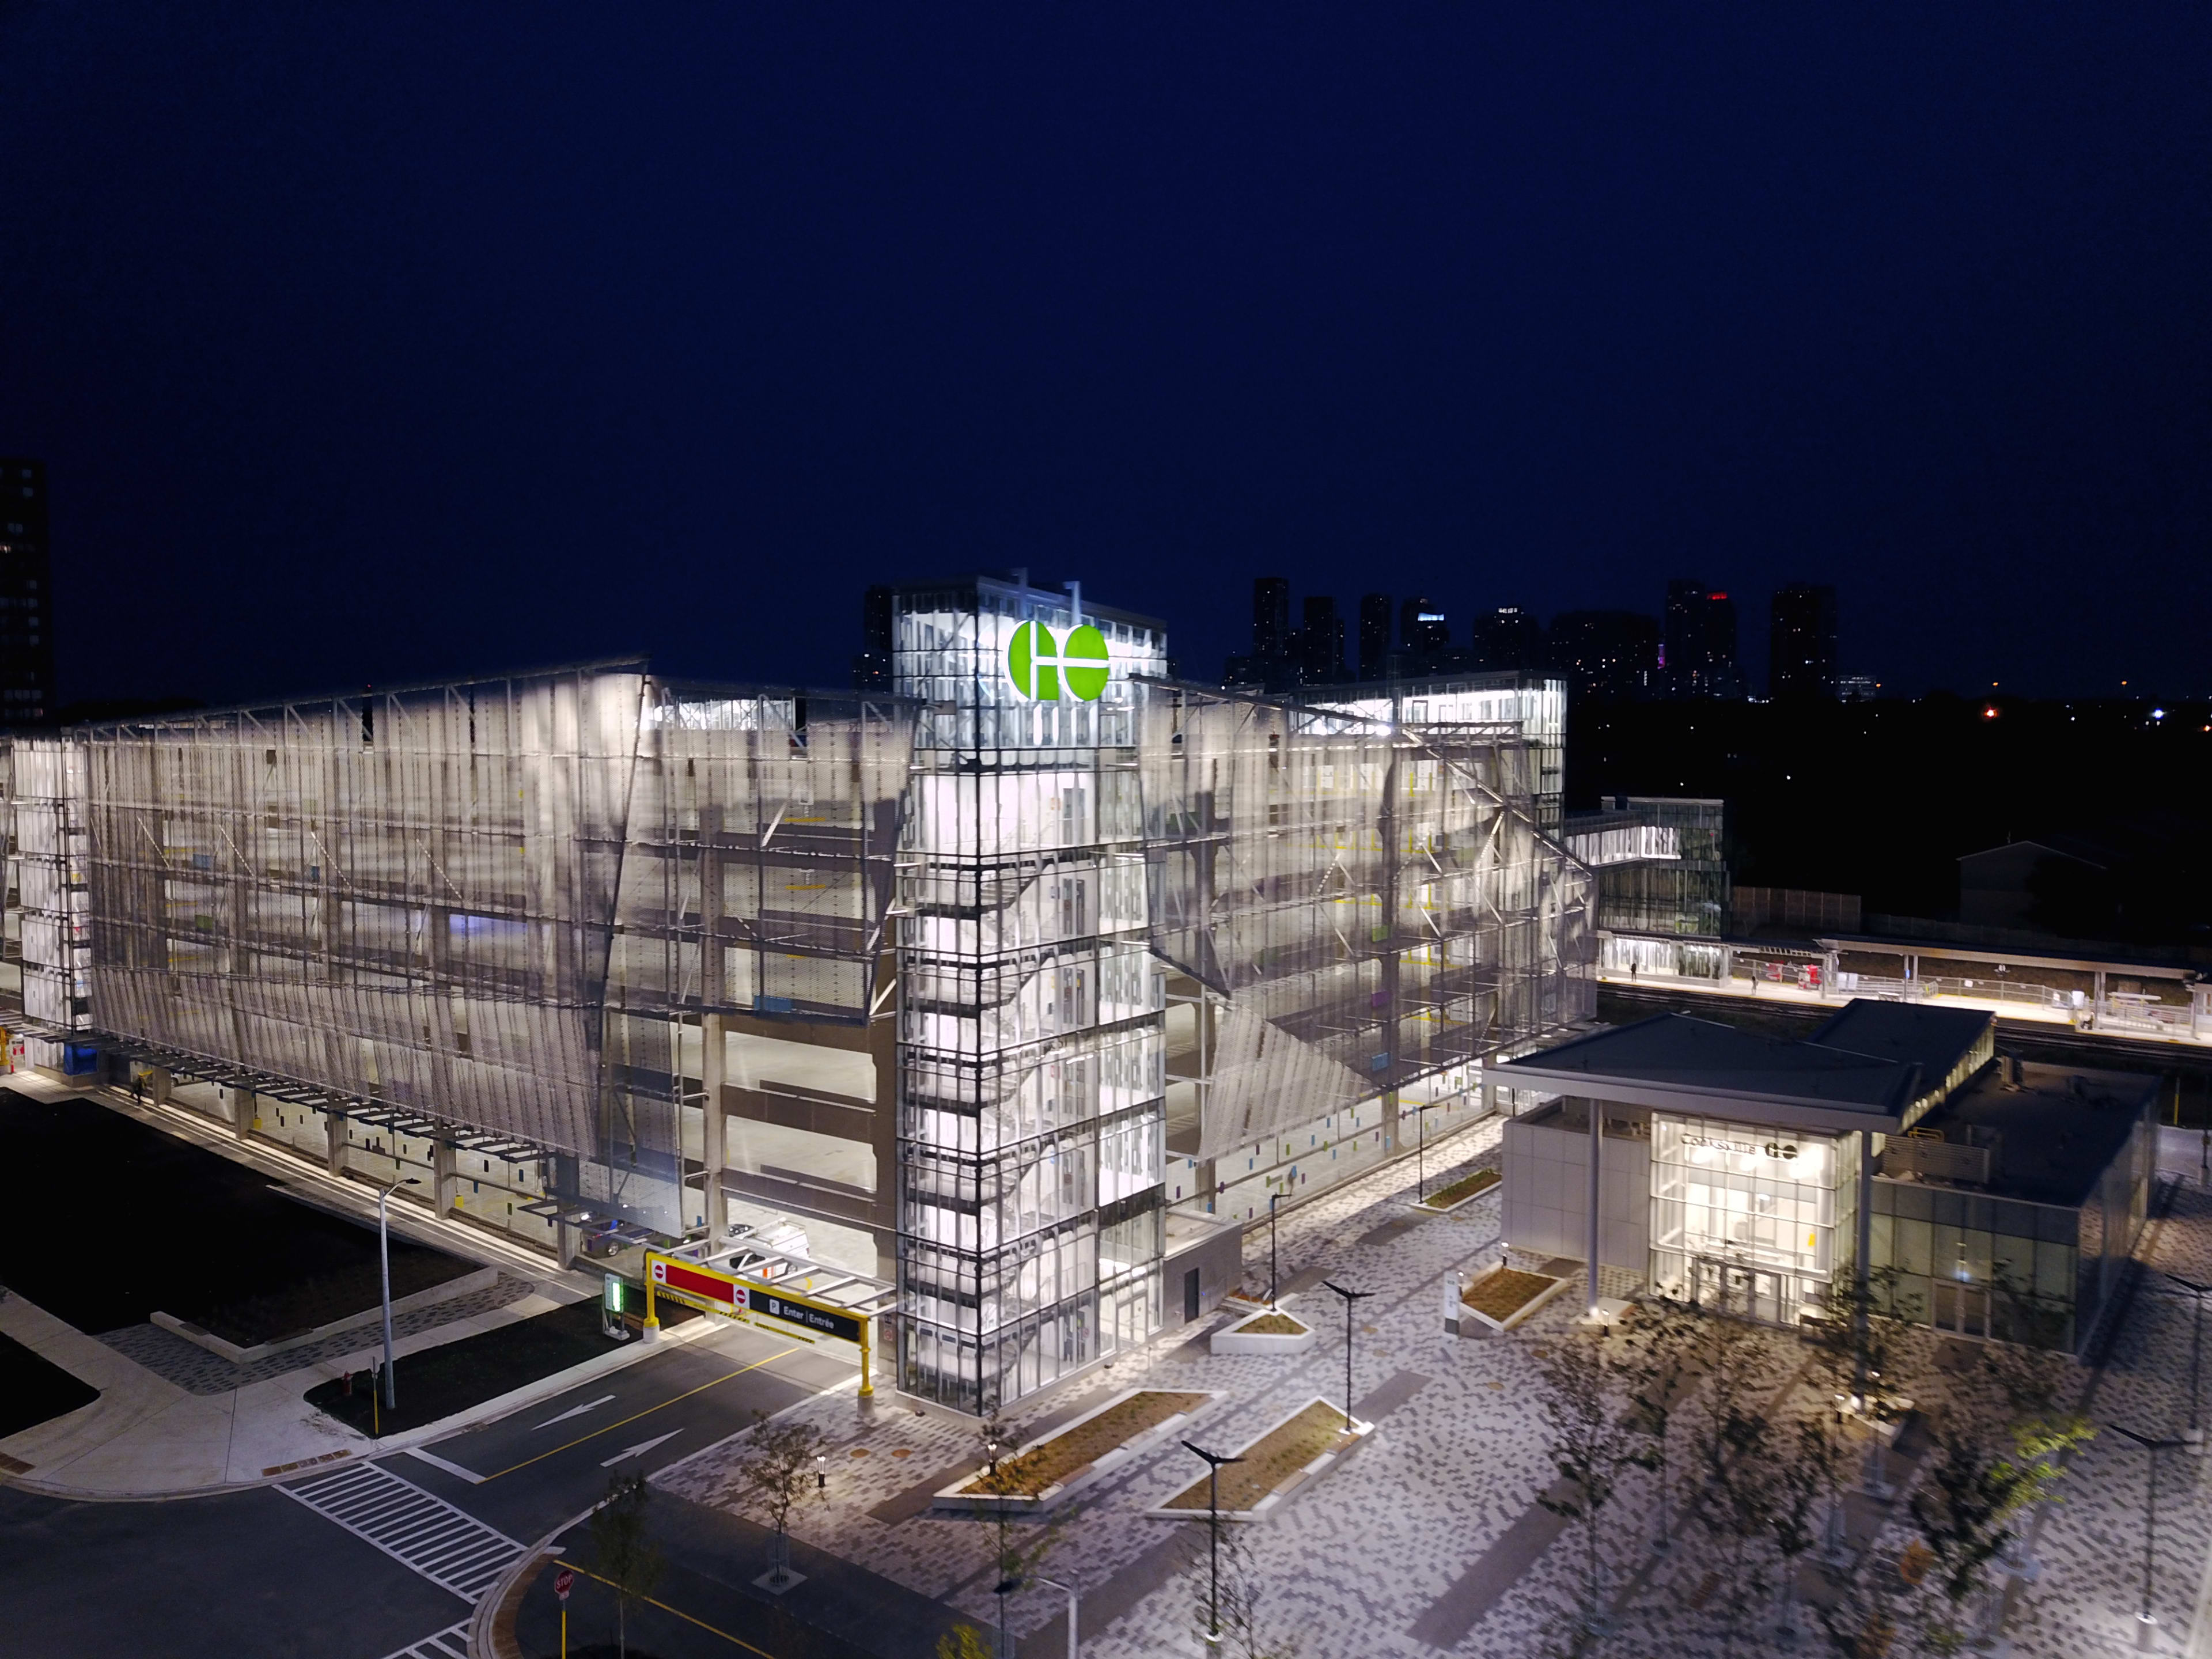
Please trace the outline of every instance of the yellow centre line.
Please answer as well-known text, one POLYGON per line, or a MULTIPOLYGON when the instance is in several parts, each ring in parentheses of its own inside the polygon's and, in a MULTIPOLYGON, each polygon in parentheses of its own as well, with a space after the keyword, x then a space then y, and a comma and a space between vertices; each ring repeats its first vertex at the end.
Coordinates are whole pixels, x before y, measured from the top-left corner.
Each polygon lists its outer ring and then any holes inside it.
MULTIPOLYGON (((651 1596, 637 1596, 630 1599, 639 1600, 681 1619, 763 1659, 775 1659, 767 1651, 651 1596)), ((558 1560, 556 1565, 612 1588, 616 1588, 611 1580, 566 1560, 558 1560)))
POLYGON ((487 1481, 504 1476, 618 1429, 665 1407, 678 1402, 796 1352, 799 1345, 794 1345, 762 1359, 732 1370, 637 1413, 489 1475, 483 1477, 487 1481))

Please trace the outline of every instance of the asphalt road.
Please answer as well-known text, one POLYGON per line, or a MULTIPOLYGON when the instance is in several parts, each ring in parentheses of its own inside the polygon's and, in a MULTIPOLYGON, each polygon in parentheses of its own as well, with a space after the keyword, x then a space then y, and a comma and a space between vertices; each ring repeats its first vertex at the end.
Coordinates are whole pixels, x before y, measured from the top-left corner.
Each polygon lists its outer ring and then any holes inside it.
POLYGON ((703 1340, 670 1350, 484 1427, 461 1433, 425 1449, 481 1479, 473 1482, 406 1454, 382 1461, 396 1472, 521 1541, 531 1542, 604 1497, 613 1477, 658 1469, 749 1425, 756 1409, 770 1414, 854 1376, 855 1367, 842 1351, 756 1328, 729 1326, 703 1340))
MULTIPOLYGON (((270 1489, 152 1504, 71 1504, 0 1488, 0 1650, 13 1659, 233 1659, 240 1655, 383 1659, 467 1618, 469 1605, 339 1527, 270 1489)), ((403 1453, 379 1460, 382 1466, 528 1545, 597 1501, 616 1474, 653 1471, 748 1425, 756 1410, 772 1413, 854 1375, 844 1349, 733 1325, 427 1449, 473 1480, 403 1453)))

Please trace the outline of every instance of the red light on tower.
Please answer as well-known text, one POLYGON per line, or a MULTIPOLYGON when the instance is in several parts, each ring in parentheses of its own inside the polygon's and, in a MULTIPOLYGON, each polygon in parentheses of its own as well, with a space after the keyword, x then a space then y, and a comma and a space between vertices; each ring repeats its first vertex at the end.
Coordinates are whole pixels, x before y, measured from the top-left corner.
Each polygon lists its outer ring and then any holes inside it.
POLYGON ((1993 720, 1999 717, 2000 710, 1994 705, 1985 706, 1983 712, 1984 720, 1993 720))

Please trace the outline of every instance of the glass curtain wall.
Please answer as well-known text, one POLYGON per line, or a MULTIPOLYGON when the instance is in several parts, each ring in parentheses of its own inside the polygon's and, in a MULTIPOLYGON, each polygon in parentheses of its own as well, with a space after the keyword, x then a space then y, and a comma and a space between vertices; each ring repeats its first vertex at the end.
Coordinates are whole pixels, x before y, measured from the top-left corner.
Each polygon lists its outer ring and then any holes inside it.
POLYGON ((969 1413, 989 1413, 1150 1334, 1159 1323, 1164 1110, 1164 980, 1148 953, 1133 676, 1164 673, 1164 636, 1152 623, 1077 605, 1071 596, 981 580, 942 589, 900 590, 895 601, 894 685, 920 705, 901 934, 899 1349, 903 1387, 969 1413))
POLYGON ((1840 1155, 1848 1148, 1830 1137, 1708 1119, 1653 1114, 1651 1123, 1651 1281, 1661 1294, 1786 1325, 1821 1308, 1829 1282, 1850 1253, 1847 1243, 1838 1255, 1838 1182, 1856 1182, 1856 1164, 1840 1155))

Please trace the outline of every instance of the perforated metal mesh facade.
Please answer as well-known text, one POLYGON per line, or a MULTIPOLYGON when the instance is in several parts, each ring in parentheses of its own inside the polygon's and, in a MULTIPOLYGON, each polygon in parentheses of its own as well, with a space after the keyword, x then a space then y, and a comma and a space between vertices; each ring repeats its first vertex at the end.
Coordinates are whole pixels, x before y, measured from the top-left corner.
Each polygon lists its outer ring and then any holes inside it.
POLYGON ((1146 700, 1141 746, 1155 948, 1226 1000, 1202 1110, 1199 1156, 1211 1158, 1468 1061, 1509 1050, 1593 1012, 1589 872, 1539 831, 1533 811, 1534 748, 1512 727, 1398 723, 1183 688, 1155 688, 1146 700))

